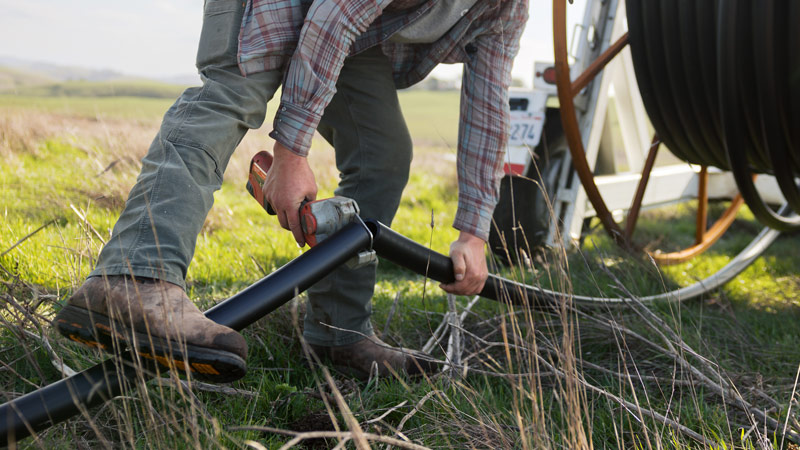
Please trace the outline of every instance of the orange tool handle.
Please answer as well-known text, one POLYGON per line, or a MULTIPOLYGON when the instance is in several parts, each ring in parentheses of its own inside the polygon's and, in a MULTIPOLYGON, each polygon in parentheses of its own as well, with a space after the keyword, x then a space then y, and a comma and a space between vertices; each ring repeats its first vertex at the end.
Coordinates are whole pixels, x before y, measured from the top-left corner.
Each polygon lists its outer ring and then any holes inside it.
MULTIPOLYGON (((263 186, 268 172, 271 167, 273 160, 272 155, 266 151, 259 151, 251 160, 249 174, 246 189, 265 210, 271 215, 276 215, 276 213, 270 204, 265 200, 263 192, 263 186)), ((300 211, 300 222, 302 227, 305 240, 311 248, 317 244, 316 234, 317 224, 316 219, 311 208, 311 204, 316 202, 305 201, 301 204, 300 211)))

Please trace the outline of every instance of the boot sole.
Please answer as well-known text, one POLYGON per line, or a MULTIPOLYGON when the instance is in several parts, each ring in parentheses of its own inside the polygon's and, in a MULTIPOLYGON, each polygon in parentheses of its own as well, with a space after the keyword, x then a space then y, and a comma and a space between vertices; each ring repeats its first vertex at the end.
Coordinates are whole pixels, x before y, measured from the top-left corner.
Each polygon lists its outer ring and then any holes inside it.
POLYGON ((129 349, 134 349, 145 365, 154 370, 158 368, 175 369, 185 372, 191 372, 192 376, 198 379, 215 382, 229 382, 242 378, 246 372, 246 363, 240 356, 228 351, 206 348, 188 344, 183 344, 131 329, 123 324, 102 314, 68 304, 55 317, 54 322, 59 332, 69 339, 89 347, 100 349, 112 354, 119 355, 129 349))

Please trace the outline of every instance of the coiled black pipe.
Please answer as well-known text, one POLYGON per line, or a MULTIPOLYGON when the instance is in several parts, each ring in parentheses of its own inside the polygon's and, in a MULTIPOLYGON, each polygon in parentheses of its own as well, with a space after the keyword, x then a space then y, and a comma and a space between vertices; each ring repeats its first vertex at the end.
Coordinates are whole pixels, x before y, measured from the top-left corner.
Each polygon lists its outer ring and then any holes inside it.
POLYGON ((800 211, 800 189, 795 180, 800 172, 800 25, 800 0, 766 0, 758 2, 739 0, 626 0, 630 43, 634 69, 645 107, 658 134, 675 155, 691 163, 731 170, 742 195, 755 216, 764 224, 783 231, 800 230, 800 219, 777 214, 763 202, 753 183, 753 173, 773 174, 785 198, 794 211, 800 211))
POLYGON ((794 181, 793 165, 795 165, 798 155, 793 155, 791 151, 792 145, 790 136, 792 132, 788 123, 790 110, 789 101, 789 86, 788 24, 786 20, 789 8, 787 1, 763 0, 757 8, 753 8, 753 27, 754 47, 762 50, 753 53, 755 66, 766 70, 757 70, 757 89, 760 106, 760 123, 765 139, 765 144, 776 179, 788 203, 795 211, 800 211, 800 191, 794 181))
MULTIPOLYGON (((690 148, 687 150, 703 155, 704 159, 714 165, 724 164, 725 158, 721 146, 712 147, 713 139, 709 139, 709 130, 704 128, 700 119, 703 115, 698 112, 699 102, 695 96, 700 78, 687 76, 685 69, 695 62, 692 58, 697 46, 684 46, 695 39, 690 32, 697 31, 693 14, 682 13, 681 6, 688 2, 693 4, 696 0, 679 1, 661 1, 659 11, 662 32, 661 45, 662 52, 654 57, 663 58, 666 71, 663 75, 670 87, 669 96, 664 99, 674 105, 674 111, 678 120, 678 125, 684 132, 690 148)), ((688 9, 694 12, 690 7, 683 7, 684 11, 688 9)))
MULTIPOLYGON (((0 447, 6 446, 76 415, 84 413, 88 408, 102 404, 119 395, 124 390, 135 386, 135 377, 150 377, 141 368, 125 357, 107 360, 91 368, 8 402, 0 406, 0 447)), ((240 330, 251 324, 290 300, 325 276, 360 251, 369 247, 372 235, 362 223, 352 223, 271 274, 205 312, 206 316, 218 323, 240 330)))
POLYGON ((789 22, 789 61, 790 65, 789 70, 789 85, 791 104, 790 124, 792 124, 791 131, 791 137, 795 145, 800 145, 800 109, 800 26, 796 26, 800 23, 800 2, 796 1, 792 1, 789 5, 789 13, 786 18, 789 22))
POLYGON ((662 54, 660 32, 662 22, 646 18, 658 18, 658 5, 648 0, 628 0, 627 8, 630 48, 637 81, 646 111, 663 142, 679 158, 687 160, 694 156, 689 151, 688 141, 677 122, 677 117, 670 99, 671 91, 669 83, 664 76, 666 71, 664 59, 657 56, 662 54))
MULTIPOLYGON (((716 112, 718 101, 710 99, 709 94, 717 90, 706 88, 706 81, 716 78, 716 65, 707 68, 703 59, 704 43, 709 40, 702 38, 709 32, 704 25, 709 19, 713 22, 714 13, 713 3, 708 1, 684 0, 677 0, 679 18, 676 20, 680 42, 680 47, 675 51, 672 57, 676 69, 682 70, 682 73, 674 74, 676 79, 685 79, 686 98, 682 100, 691 108, 688 114, 690 118, 696 119, 695 126, 703 149, 711 154, 715 165, 725 164, 726 160, 724 148, 720 139, 718 116, 716 112)), ((714 48, 712 40, 709 53, 713 54, 714 48)))
MULTIPOLYGON (((747 134, 752 127, 748 125, 754 112, 744 101, 750 96, 743 91, 757 89, 753 84, 744 85, 743 83, 751 80, 747 77, 748 71, 742 70, 752 59, 752 54, 742 51, 752 48, 752 28, 750 24, 750 1, 725 0, 720 3, 718 35, 718 51, 720 106, 723 128, 723 135, 730 168, 742 196, 755 216, 764 224, 782 231, 791 231, 800 229, 800 217, 787 218, 777 214, 765 203, 756 189, 752 177, 753 169, 747 162, 747 156, 754 151, 754 147, 747 144, 747 134)), ((794 184, 793 177, 788 180, 782 179, 780 185, 794 184)), ((785 171, 776 172, 776 178, 786 176, 785 171)))

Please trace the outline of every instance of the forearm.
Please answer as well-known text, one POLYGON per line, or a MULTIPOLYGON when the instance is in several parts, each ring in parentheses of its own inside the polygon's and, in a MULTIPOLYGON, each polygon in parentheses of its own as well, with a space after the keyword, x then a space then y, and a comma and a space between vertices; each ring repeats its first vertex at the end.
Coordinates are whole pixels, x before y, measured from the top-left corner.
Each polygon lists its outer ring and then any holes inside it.
POLYGON ((482 36, 474 42, 476 50, 465 65, 462 84, 461 111, 457 164, 458 168, 459 194, 458 209, 454 223, 455 228, 478 236, 484 240, 488 239, 492 215, 499 196, 499 181, 502 175, 502 163, 507 142, 509 120, 508 91, 511 79, 511 64, 518 48, 518 38, 510 42, 501 40, 496 35, 482 36))

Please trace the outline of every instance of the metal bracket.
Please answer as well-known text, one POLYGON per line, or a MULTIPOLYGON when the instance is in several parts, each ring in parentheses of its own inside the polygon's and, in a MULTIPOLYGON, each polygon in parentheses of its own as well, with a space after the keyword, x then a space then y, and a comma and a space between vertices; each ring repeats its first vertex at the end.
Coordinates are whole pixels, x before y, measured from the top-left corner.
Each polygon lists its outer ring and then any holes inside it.
POLYGON ((360 268, 377 261, 377 253, 373 250, 366 250, 360 252, 354 257, 347 261, 346 266, 351 269, 355 269, 360 268))
POLYGON ((374 236, 373 234, 363 220, 359 215, 355 215, 355 220, 359 222, 369 234, 370 240, 369 249, 360 252, 354 257, 347 261, 346 266, 351 269, 356 269, 368 265, 377 260, 377 254, 373 249, 374 236))

